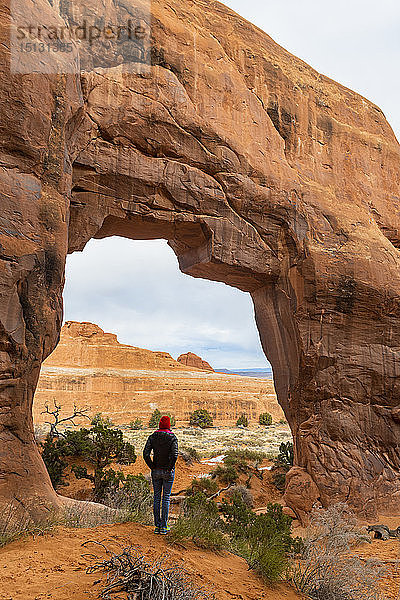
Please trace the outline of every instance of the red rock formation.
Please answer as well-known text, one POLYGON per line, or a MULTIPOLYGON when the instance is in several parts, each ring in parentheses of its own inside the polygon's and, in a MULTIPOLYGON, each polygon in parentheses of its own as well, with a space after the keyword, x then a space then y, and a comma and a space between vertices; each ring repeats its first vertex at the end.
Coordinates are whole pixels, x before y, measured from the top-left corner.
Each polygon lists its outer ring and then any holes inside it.
POLYGON ((241 414, 245 413, 252 422, 258 421, 259 414, 268 411, 276 422, 285 416, 277 402, 272 380, 225 375, 204 370, 175 361, 167 352, 155 352, 119 343, 116 335, 105 332, 93 323, 65 322, 61 332, 60 341, 53 353, 43 362, 34 400, 33 411, 35 424, 42 424, 48 420, 44 413, 46 403, 52 406, 54 399, 61 405, 63 415, 72 414, 73 405, 89 409, 89 414, 94 415, 100 412, 108 416, 117 424, 127 424, 139 417, 146 423, 156 407, 163 413, 170 411, 175 415, 178 425, 187 424, 190 418, 190 413, 199 408, 206 408, 212 415, 216 425, 233 425, 241 414))
POLYGON ((193 367, 204 370, 209 371, 215 371, 208 362, 202 359, 202 358, 191 352, 187 352, 189 353, 181 354, 177 359, 177 361, 187 366, 193 367))
POLYGON ((84 367, 108 369, 139 369, 164 370, 173 371, 191 370, 173 359, 169 353, 160 351, 152 351, 120 343, 116 334, 104 332, 98 325, 88 322, 67 321, 62 328, 59 342, 56 349, 46 360, 44 364, 47 368, 56 367, 84 367))
MULTIPOLYGON (((83 249, 89 239, 117 235, 138 239, 165 238, 174 250, 183 273, 221 281, 251 293, 262 344, 273 367, 277 393, 295 437, 295 463, 314 482, 322 504, 344 499, 364 513, 398 507, 400 499, 400 359, 400 224, 399 145, 381 110, 361 96, 323 76, 273 42, 271 38, 216 1, 152 1, 152 67, 149 77, 124 73, 116 66, 95 74, 89 67, 81 76, 9 76, 7 9, 2 12, 0 99, 1 172, 0 267, 0 340, 1 426, 0 439, 1 499, 37 497, 47 504, 57 501, 33 440, 31 408, 40 365, 56 345, 61 325, 65 253, 83 249)), ((44 0, 34 3, 43 23, 56 9, 44 0)), ((107 14, 103 0, 88 0, 84 5, 95 14, 107 14)), ((26 0, 26 11, 34 5, 26 0)))

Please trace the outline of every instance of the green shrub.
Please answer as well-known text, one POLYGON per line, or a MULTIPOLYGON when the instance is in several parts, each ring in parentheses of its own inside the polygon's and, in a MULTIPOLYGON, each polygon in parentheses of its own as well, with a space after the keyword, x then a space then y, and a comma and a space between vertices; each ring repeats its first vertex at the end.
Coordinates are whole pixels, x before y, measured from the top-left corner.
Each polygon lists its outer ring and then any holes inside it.
POLYGON ((274 472, 273 474, 272 481, 275 486, 278 490, 282 492, 285 490, 286 480, 286 473, 284 472, 274 472))
POLYGON ((266 458, 266 453, 257 451, 246 448, 247 449, 236 449, 228 450, 225 455, 224 462, 227 465, 233 465, 237 466, 244 465, 248 466, 250 464, 251 466, 258 467, 261 462, 266 458))
POLYGON ((267 513, 258 515, 247 506, 240 494, 233 494, 231 502, 224 500, 222 504, 222 512, 225 518, 226 526, 231 539, 231 550, 246 559, 250 569, 254 570, 267 582, 277 581, 288 567, 288 555, 293 549, 298 547, 298 541, 291 538, 291 519, 283 514, 282 506, 278 504, 268 504, 267 513))
POLYGON ((279 453, 274 462, 276 467, 284 468, 287 473, 293 465, 294 457, 294 448, 292 442, 288 441, 289 442, 282 442, 279 447, 279 453))
POLYGON ((128 521, 139 522, 143 524, 152 524, 153 495, 150 484, 143 474, 135 475, 129 474, 121 480, 121 486, 113 489, 109 489, 107 494, 104 499, 105 503, 112 508, 117 509, 121 511, 121 520, 128 521))
POLYGON ((173 543, 179 541, 186 539, 190 539, 199 547, 211 550, 217 551, 226 547, 228 542, 227 538, 224 534, 224 524, 219 514, 218 508, 214 502, 207 500, 206 496, 202 493, 197 493, 187 497, 183 505, 183 513, 178 518, 176 522, 173 526, 169 535, 169 541, 173 543))
POLYGON ((66 446, 64 439, 55 437, 50 434, 47 434, 45 441, 42 445, 42 457, 50 477, 52 483, 55 489, 64 483, 64 472, 68 464, 64 459, 65 456, 66 446))
POLYGON ((129 427, 130 429, 135 430, 139 430, 143 429, 143 422, 141 419, 137 418, 135 420, 130 422, 129 427))
POLYGON ((217 482, 209 477, 204 477, 206 478, 193 479, 191 484, 189 488, 185 492, 187 496, 195 494, 199 492, 204 493, 207 497, 212 495, 218 491, 218 486, 217 482))
POLYGON ((261 413, 259 416, 259 424, 264 426, 268 426, 272 425, 272 417, 270 413, 266 412, 265 413, 261 413))
POLYGON ((148 426, 150 427, 148 428, 154 428, 158 427, 159 423, 160 420, 162 416, 161 412, 157 409, 155 409, 152 414, 149 420, 148 426))
POLYGON ((196 426, 202 428, 207 428, 213 426, 213 421, 212 417, 209 412, 205 409, 198 409, 190 414, 190 426, 196 426))
POLYGON ((236 425, 237 426, 239 426, 248 427, 249 423, 247 416, 246 416, 243 412, 237 420, 236 425))
POLYGON ((227 497, 232 500, 236 497, 239 497, 248 508, 252 508, 254 503, 253 495, 249 489, 242 485, 235 485, 227 491, 227 497))
POLYGON ((226 466, 218 465, 216 469, 212 473, 212 479, 219 479, 223 484, 227 485, 235 483, 239 478, 239 473, 235 467, 236 466, 230 465, 226 466))
POLYGON ((94 470, 93 474, 89 473, 86 467, 73 465, 72 470, 78 479, 84 478, 92 482, 94 487, 93 492, 94 500, 101 500, 109 489, 116 489, 124 478, 121 472, 116 472, 112 469, 105 469, 114 462, 121 464, 133 464, 136 460, 135 447, 128 442, 124 442, 122 431, 111 427, 109 420, 98 415, 92 420, 90 429, 82 428, 78 431, 68 432, 65 443, 69 444, 71 455, 81 457, 92 465, 94 470))
POLYGON ((229 473, 233 473, 233 469, 238 475, 242 474, 247 475, 247 480, 246 484, 249 488, 253 475, 255 475, 262 480, 262 473, 258 469, 259 465, 265 457, 265 453, 247 449, 236 449, 227 451, 224 460, 224 466, 219 471, 221 480, 230 483, 234 482, 232 478, 229 480, 229 473))
POLYGON ((273 482, 276 487, 281 491, 285 490, 286 474, 290 469, 293 465, 294 455, 293 443, 289 441, 287 443, 283 442, 280 444, 278 456, 274 460, 274 465, 273 482))
POLYGON ((195 462, 200 462, 200 455, 199 453, 195 448, 191 447, 181 447, 179 451, 179 454, 187 464, 192 464, 195 462))

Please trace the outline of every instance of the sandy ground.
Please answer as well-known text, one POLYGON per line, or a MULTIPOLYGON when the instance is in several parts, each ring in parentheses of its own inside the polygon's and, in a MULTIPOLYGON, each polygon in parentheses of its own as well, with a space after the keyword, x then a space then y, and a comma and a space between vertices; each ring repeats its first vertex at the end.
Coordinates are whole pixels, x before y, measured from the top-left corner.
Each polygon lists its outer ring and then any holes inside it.
MULTIPOLYGON (((373 534, 368 534, 365 529, 365 534, 371 536, 371 543, 368 542, 354 548, 351 554, 359 557, 364 560, 372 560, 384 568, 386 572, 380 582, 381 593, 386 600, 400 600, 400 540, 392 539, 385 541, 374 539, 373 534)), ((373 523, 361 520, 359 522, 360 527, 366 527, 373 524, 382 524, 386 525, 391 529, 396 529, 400 524, 400 514, 390 516, 380 515, 373 523)), ((305 531, 302 527, 297 527, 294 531, 294 535, 303 536, 305 531)))
MULTIPOLYGON (((381 583, 382 592, 388 600, 400 600, 400 540, 392 539, 385 541, 373 539, 371 533, 371 543, 364 544, 356 549, 354 553, 361 558, 367 560, 371 559, 378 560, 387 570, 387 574, 383 579, 381 583)), ((386 525, 391 529, 396 529, 400 524, 400 514, 390 516, 380 515, 373 524, 382 524, 386 525)), ((362 524, 367 525, 364 521, 362 524)))
POLYGON ((158 557, 167 551, 172 560, 186 568, 194 577, 197 583, 208 587, 215 593, 217 600, 297 600, 301 597, 284 583, 271 588, 266 586, 248 569, 244 560, 226 552, 217 554, 197 549, 190 543, 169 548, 165 538, 152 534, 152 528, 134 524, 106 525, 91 529, 75 529, 59 528, 51 534, 34 538, 29 538, 12 543, 0 550, 0 600, 87 600, 97 598, 105 577, 98 574, 87 575, 86 569, 92 562, 84 553, 94 552, 104 559, 104 553, 93 545, 86 549, 81 545, 88 540, 101 541, 111 550, 119 551, 124 547, 131 545, 143 550, 147 557, 158 557))

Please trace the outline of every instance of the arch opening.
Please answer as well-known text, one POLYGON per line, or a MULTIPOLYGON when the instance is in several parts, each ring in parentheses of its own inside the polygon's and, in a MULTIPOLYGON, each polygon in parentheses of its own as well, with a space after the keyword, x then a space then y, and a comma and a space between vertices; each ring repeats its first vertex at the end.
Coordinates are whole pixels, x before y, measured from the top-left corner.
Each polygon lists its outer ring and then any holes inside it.
POLYGON ((100 240, 91 240, 82 252, 72 254, 67 264, 64 308, 66 324, 62 331, 61 342, 44 363, 35 396, 35 422, 44 423, 40 413, 46 401, 51 402, 55 392, 64 412, 73 408, 74 403, 91 408, 92 414, 107 412, 114 422, 125 425, 139 417, 146 424, 154 407, 174 413, 180 427, 188 425, 190 413, 197 408, 207 408, 214 418, 215 425, 233 427, 242 412, 248 416, 251 425, 257 424, 261 412, 271 412, 275 423, 282 419, 283 413, 277 403, 271 376, 265 373, 267 365, 255 324, 251 299, 249 295, 224 284, 191 278, 179 271, 174 253, 166 244, 160 244, 156 240, 139 242, 121 238, 109 238, 100 240), (190 373, 175 359, 191 351, 209 363, 216 372, 190 373), (234 378, 218 372, 221 368, 233 372, 251 368, 259 369, 252 379, 234 378))

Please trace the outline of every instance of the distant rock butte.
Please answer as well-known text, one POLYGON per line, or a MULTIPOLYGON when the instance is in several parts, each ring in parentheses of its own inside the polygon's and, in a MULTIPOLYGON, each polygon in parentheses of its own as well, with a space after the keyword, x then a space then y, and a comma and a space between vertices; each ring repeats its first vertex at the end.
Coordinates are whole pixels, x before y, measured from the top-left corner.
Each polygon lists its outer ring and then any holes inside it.
POLYGON ((243 411, 254 422, 261 412, 269 411, 276 421, 284 417, 283 412, 277 401, 272 380, 259 379, 219 374, 175 361, 168 353, 151 351, 119 343, 115 334, 105 332, 94 323, 65 322, 62 329, 59 343, 54 351, 43 363, 33 404, 34 422, 40 424, 47 420, 43 412, 46 403, 52 404, 54 399, 60 404, 64 415, 71 412, 75 404, 81 408, 88 408, 91 415, 100 412, 110 417, 116 424, 126 424, 138 417, 146 423, 156 407, 162 412, 169 411, 176 415, 178 425, 187 423, 191 412, 198 408, 206 408, 212 414, 216 424, 232 425, 243 411))
POLYGON ((96 323, 68 321, 62 327, 59 343, 53 353, 44 361, 43 366, 48 367, 53 366, 103 368, 170 370, 191 370, 180 362, 174 360, 170 354, 165 352, 147 350, 118 342, 117 335, 112 333, 105 333, 96 323))
POLYGON ((177 361, 187 366, 192 367, 198 368, 202 370, 210 371, 214 371, 210 364, 197 355, 191 352, 189 352, 178 356, 177 361))

